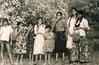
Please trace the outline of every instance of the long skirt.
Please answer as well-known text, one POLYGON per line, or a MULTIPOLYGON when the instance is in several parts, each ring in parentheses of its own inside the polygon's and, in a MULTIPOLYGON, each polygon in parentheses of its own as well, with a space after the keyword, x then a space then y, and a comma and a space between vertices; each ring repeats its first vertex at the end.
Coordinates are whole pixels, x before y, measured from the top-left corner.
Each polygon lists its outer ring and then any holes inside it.
POLYGON ((57 53, 66 52, 66 41, 65 32, 63 31, 59 31, 61 32, 55 32, 55 36, 56 34, 55 39, 55 47, 54 52, 57 53))
POLYGON ((74 62, 72 61, 85 62, 90 62, 92 60, 91 57, 90 50, 89 49, 89 45, 87 44, 89 44, 87 39, 82 39, 78 42, 73 41, 73 47, 70 51, 70 61, 74 62))
POLYGON ((92 59, 91 55, 90 50, 89 44, 87 39, 81 39, 80 43, 79 44, 79 62, 90 62, 92 59))

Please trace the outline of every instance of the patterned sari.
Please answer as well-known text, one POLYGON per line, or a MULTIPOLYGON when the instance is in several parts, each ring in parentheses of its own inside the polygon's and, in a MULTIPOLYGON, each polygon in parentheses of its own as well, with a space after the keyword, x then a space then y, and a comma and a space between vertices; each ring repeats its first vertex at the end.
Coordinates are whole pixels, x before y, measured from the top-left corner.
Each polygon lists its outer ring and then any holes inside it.
POLYGON ((85 39, 81 38, 79 45, 79 62, 88 62, 92 60, 91 57, 91 55, 89 49, 89 43, 87 39, 85 39))
POLYGON ((81 38, 80 41, 75 41, 77 42, 73 41, 73 47, 70 51, 70 61, 75 62, 75 61, 82 62, 90 62, 92 60, 91 55, 89 49, 89 44, 87 39, 85 39, 81 38))

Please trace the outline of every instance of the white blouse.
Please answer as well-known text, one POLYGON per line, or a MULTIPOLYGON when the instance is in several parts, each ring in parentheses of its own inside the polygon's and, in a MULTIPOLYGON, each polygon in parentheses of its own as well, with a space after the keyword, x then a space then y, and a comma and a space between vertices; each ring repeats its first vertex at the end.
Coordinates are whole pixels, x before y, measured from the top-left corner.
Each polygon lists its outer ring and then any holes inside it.
POLYGON ((67 37, 68 35, 67 43, 66 47, 70 49, 73 47, 72 42, 73 44, 73 39, 72 35, 75 33, 78 33, 79 31, 80 35, 81 36, 86 36, 86 32, 83 28, 91 29, 90 28, 88 24, 88 22, 84 17, 82 20, 79 27, 81 27, 81 28, 77 30, 73 30, 77 28, 75 27, 76 21, 76 19, 74 18, 69 18, 67 24, 68 31, 67 29, 68 33, 67 37), (71 19, 71 20, 70 21, 70 19, 71 19))
POLYGON ((40 25, 38 28, 37 25, 35 25, 34 28, 34 34, 36 34, 40 33, 45 34, 45 25, 40 25))
POLYGON ((68 31, 70 35, 73 35, 75 25, 76 21, 76 19, 74 18, 69 18, 67 24, 68 31))
MULTIPOLYGON (((68 26, 66 27, 69 27, 69 30, 68 30, 71 35, 74 35, 72 34, 76 31, 74 31, 76 20, 75 18, 71 18, 71 21, 69 17, 67 24, 68 26)), ((82 28, 87 28, 89 31, 90 29, 88 22, 84 17, 81 22, 79 27, 82 28)), ((86 36, 86 33, 84 29, 79 29, 80 35, 81 36, 86 36)))
MULTIPOLYGON (((84 17, 81 22, 79 27, 83 28, 87 28, 89 31, 90 29, 88 22, 84 17)), ((86 36, 86 31, 83 29, 79 29, 80 35, 81 36, 86 36)))
POLYGON ((2 26, 0 29, 0 40, 5 41, 9 41, 10 34, 13 32, 11 25, 7 26, 2 26))

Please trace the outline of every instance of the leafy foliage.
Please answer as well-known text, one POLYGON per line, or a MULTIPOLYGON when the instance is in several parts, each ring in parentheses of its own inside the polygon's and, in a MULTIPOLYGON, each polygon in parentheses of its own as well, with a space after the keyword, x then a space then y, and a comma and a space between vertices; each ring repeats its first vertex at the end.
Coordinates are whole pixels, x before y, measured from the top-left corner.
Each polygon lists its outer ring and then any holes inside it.
POLYGON ((99 22, 98 24, 99 18, 98 19, 99 15, 99 0, 1 0, 0 3, 0 7, 1 5, 2 9, 0 9, 0 11, 3 10, 2 17, 6 17, 9 18, 9 19, 12 23, 23 22, 27 24, 31 23, 33 24, 37 23, 36 22, 37 17, 42 16, 44 18, 44 22, 47 24, 53 25, 51 24, 53 24, 55 20, 54 19, 56 18, 55 14, 56 16, 56 12, 61 11, 63 13, 63 17, 66 21, 68 17, 69 9, 72 7, 77 7, 75 8, 84 10, 86 18, 89 20, 89 24, 91 25, 92 32, 90 33, 90 37, 92 38, 99 37, 98 32, 99 32, 98 29, 99 25, 98 27, 99 22), (96 33, 91 33, 94 32, 96 33))

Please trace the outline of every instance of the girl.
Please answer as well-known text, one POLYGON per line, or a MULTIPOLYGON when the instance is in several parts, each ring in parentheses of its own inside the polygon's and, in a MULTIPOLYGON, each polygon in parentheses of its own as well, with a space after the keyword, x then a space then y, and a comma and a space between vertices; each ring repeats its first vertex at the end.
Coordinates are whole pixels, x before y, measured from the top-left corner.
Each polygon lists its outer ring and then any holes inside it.
POLYGON ((51 54, 54 48, 54 37, 55 37, 53 33, 52 31, 51 33, 51 26, 49 25, 46 26, 45 39, 44 51, 45 53, 45 61, 44 65, 48 65, 46 63, 48 62, 49 65, 50 63, 51 54), (47 59, 48 57, 48 61, 47 59))
POLYGON ((17 60, 16 60, 16 64, 18 64, 19 57, 20 58, 20 64, 22 64, 24 62, 22 61, 23 60, 23 54, 25 54, 26 53, 26 30, 24 29, 23 24, 22 22, 20 22, 18 24, 19 25, 19 28, 17 29, 17 32, 18 34, 17 34, 17 39, 16 40, 15 48, 14 51, 17 54, 17 60), (21 57, 21 58, 20 58, 21 57))
POLYGON ((66 50, 66 23, 63 19, 62 17, 62 13, 60 12, 58 12, 56 13, 57 19, 55 23, 53 28, 55 35, 55 47, 54 51, 56 54, 56 64, 58 61, 59 53, 63 54, 62 55, 62 62, 64 62, 64 58, 66 50))
POLYGON ((2 61, 2 65, 4 65, 4 59, 3 52, 4 44, 5 44, 8 52, 11 64, 13 64, 11 55, 10 46, 10 41, 9 43, 11 33, 13 32, 12 29, 11 25, 9 25, 8 20, 7 18, 3 18, 2 21, 3 21, 3 25, 0 30, 0 35, 1 47, 1 53, 2 61))
POLYGON ((34 41, 34 29, 32 23, 29 23, 28 31, 27 36, 27 51, 29 54, 29 55, 30 64, 32 60, 33 62, 33 54, 32 56, 33 52, 33 47, 34 43, 33 45, 34 41))
POLYGON ((45 41, 45 36, 44 38, 45 30, 45 25, 43 23, 43 19, 44 18, 40 17, 39 16, 37 24, 34 26, 34 33, 36 37, 35 36, 34 45, 33 54, 36 55, 36 63, 37 65, 38 55, 40 55, 40 60, 41 62, 41 57, 43 53, 44 55, 43 48, 45 41))

